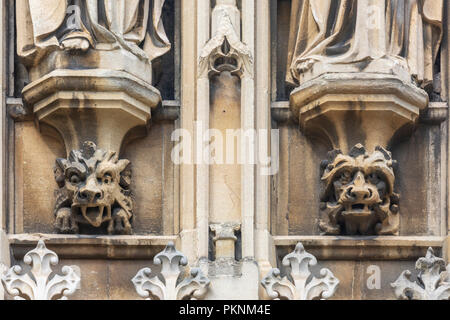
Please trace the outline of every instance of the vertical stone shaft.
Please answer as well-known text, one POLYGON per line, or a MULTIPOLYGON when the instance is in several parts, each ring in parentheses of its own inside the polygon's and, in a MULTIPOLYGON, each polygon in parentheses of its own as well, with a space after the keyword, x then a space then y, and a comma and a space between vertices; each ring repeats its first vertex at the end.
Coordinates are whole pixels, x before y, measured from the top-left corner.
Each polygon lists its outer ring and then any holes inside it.
MULTIPOLYGON (((1 152, 0 169, 0 276, 6 266, 9 266, 9 243, 5 233, 6 221, 6 172, 5 168, 7 151, 6 150, 6 137, 7 139, 6 130, 6 101, 7 79, 7 49, 6 45, 7 43, 6 36, 7 38, 6 21, 7 23, 6 14, 7 9, 5 1, 0 1, 0 16, 1 20, 0 29, 0 33, 2 38, 0 42, 1 82, 1 87, 0 108, 1 112, 0 117, 0 148, 1 152)), ((4 295, 2 286, 0 284, 0 300, 3 300, 4 295)))

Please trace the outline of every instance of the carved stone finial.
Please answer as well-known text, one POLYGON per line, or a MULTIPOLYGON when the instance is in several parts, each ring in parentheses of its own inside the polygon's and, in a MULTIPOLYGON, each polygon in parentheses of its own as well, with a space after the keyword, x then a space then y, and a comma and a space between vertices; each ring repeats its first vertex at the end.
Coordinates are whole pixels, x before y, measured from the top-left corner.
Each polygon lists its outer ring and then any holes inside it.
POLYGON ((450 300, 450 263, 446 268, 444 259, 436 257, 432 248, 429 248, 425 257, 419 258, 416 264, 416 268, 419 272, 416 282, 410 279, 412 275, 409 270, 403 271, 399 278, 390 286, 395 289, 395 294, 398 299, 407 300, 450 300))
POLYGON ((184 300, 189 299, 194 300, 201 299, 206 295, 210 281, 207 277, 205 277, 200 269, 196 268, 192 268, 188 277, 185 277, 183 281, 179 282, 179 278, 182 271, 182 266, 186 266, 188 263, 186 256, 177 250, 172 242, 169 242, 165 249, 154 257, 154 263, 162 266, 160 274, 151 275, 153 271, 149 268, 144 268, 140 270, 132 280, 136 290, 140 296, 149 300, 157 299, 158 300, 184 300))
POLYGON ((56 228, 60 233, 79 233, 79 224, 89 224, 97 229, 107 222, 107 234, 131 234, 132 230, 130 222, 133 215, 132 201, 130 187, 131 181, 131 171, 128 160, 120 160, 115 152, 109 152, 98 149, 94 143, 88 141, 83 144, 81 150, 73 150, 70 154, 68 159, 57 159, 55 167, 55 178, 59 186, 55 208, 56 228))
POLYGON ((320 228, 325 234, 368 235, 398 235, 399 221, 399 197, 394 191, 395 178, 393 168, 394 161, 390 152, 381 147, 376 147, 374 153, 368 153, 363 145, 359 144, 351 149, 349 155, 345 155, 338 150, 330 151, 328 159, 321 164, 323 174, 321 179, 323 183, 321 211, 322 218, 319 223, 320 228))
POLYGON ((1 277, 2 283, 7 293, 15 297, 16 300, 65 300, 79 288, 80 282, 80 276, 71 266, 65 266, 61 269, 63 275, 54 274, 54 276, 50 278, 53 273, 51 266, 56 266, 59 261, 57 254, 52 251, 47 249, 43 241, 40 240, 35 249, 27 253, 23 259, 24 263, 32 267, 29 272, 23 273, 22 267, 18 265, 12 267, 5 273, 1 277))
POLYGON ((237 222, 227 222, 229 223, 214 224, 210 225, 210 229, 215 233, 213 240, 215 244, 216 249, 215 254, 216 258, 235 258, 235 243, 237 240, 235 233, 240 230, 241 224, 237 222))
POLYGON ((216 10, 217 16, 217 29, 214 35, 204 47, 200 55, 199 62, 199 75, 204 78, 210 73, 217 74, 225 70, 229 71, 241 77, 245 75, 253 77, 252 67, 253 63, 253 57, 248 47, 240 41, 240 36, 233 25, 232 18, 227 10, 216 10))
POLYGON ((312 275, 309 267, 317 264, 317 259, 312 255, 306 252, 302 244, 298 242, 295 251, 285 256, 282 262, 283 266, 289 268, 289 275, 281 278, 279 269, 272 269, 262 281, 262 286, 266 289, 267 293, 271 299, 294 300, 306 300, 327 299, 333 296, 337 288, 339 281, 330 270, 325 268, 320 270, 320 279, 312 275))

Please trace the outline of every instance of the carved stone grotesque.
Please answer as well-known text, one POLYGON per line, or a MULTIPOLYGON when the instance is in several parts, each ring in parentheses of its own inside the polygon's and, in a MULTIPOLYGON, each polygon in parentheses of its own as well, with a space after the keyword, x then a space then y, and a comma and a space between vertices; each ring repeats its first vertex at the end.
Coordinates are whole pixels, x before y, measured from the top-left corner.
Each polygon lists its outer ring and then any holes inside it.
POLYGON ((67 159, 57 159, 55 167, 55 178, 59 186, 55 209, 56 220, 55 225, 57 230, 62 233, 79 233, 79 224, 87 224, 99 229, 105 223, 108 234, 131 234, 132 228, 130 222, 133 216, 133 205, 130 188, 131 176, 130 162, 126 160, 120 160, 115 152, 99 150, 93 142, 85 142, 81 150, 73 150, 67 159))
POLYGON ((288 275, 282 278, 280 275, 281 273, 279 269, 272 269, 266 277, 261 282, 270 298, 276 300, 322 300, 331 298, 336 291, 339 284, 339 281, 330 270, 325 268, 320 270, 320 277, 315 277, 308 268, 317 264, 317 259, 305 250, 302 244, 298 243, 294 251, 284 257, 282 262, 283 266, 289 268, 288 275))
POLYGON ((419 272, 416 282, 411 279, 412 273, 408 270, 404 271, 400 276, 391 286, 395 290, 395 294, 398 299, 407 300, 450 300, 450 264, 445 268, 445 260, 435 256, 432 248, 429 248, 425 257, 420 258, 416 263, 416 268, 419 272))
POLYGON ((397 235, 399 226, 399 197, 394 191, 395 178, 393 169, 394 161, 390 153, 381 147, 377 147, 373 153, 368 153, 362 145, 358 144, 350 151, 349 155, 342 154, 341 150, 336 150, 329 153, 329 158, 322 163, 323 174, 322 178, 323 188, 321 196, 321 219, 318 226, 325 234, 368 235, 397 235))
POLYGON ((26 254, 24 258, 23 262, 32 268, 27 272, 23 272, 22 266, 17 265, 11 268, 4 274, 0 274, 3 285, 7 293, 14 297, 17 300, 67 300, 67 297, 73 294, 80 287, 80 278, 79 271, 70 266, 63 266, 61 270, 63 275, 58 275, 53 272, 52 267, 57 265, 59 261, 58 257, 55 252, 47 249, 43 241, 39 240, 36 248, 26 254))
POLYGON ((149 267, 141 269, 132 280, 136 290, 140 296, 149 300, 196 300, 204 298, 208 290, 210 280, 204 276, 201 270, 197 268, 191 268, 189 276, 184 276, 184 279, 179 279, 182 272, 182 267, 188 264, 187 257, 176 249, 173 242, 169 242, 165 249, 154 257, 154 264, 161 265, 161 270, 160 275, 156 274, 152 275, 152 271, 149 267))

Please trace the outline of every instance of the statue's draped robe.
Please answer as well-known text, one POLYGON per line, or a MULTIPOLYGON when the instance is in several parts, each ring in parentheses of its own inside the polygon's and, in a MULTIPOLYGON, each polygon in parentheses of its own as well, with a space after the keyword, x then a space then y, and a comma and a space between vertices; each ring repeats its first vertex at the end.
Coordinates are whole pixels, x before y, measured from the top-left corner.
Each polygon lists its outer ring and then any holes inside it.
POLYGON ((424 87, 433 82, 433 68, 442 38, 442 24, 443 0, 292 0, 292 4, 287 71, 287 81, 297 86, 299 79, 299 74, 311 67, 313 63, 319 61, 332 64, 348 64, 387 58, 395 60, 408 68, 411 75, 424 87))
POLYGON ((49 52, 60 47, 62 41, 68 37, 82 36, 89 41, 91 46, 100 50, 112 50, 121 47, 141 58, 151 60, 164 54, 170 49, 170 43, 165 33, 162 21, 162 9, 165 0, 31 0, 16 0, 16 6, 17 14, 26 17, 25 22, 17 26, 18 55, 26 59, 29 58, 35 61, 49 52), (74 12, 71 5, 77 5, 80 10, 81 22, 76 30, 67 27, 74 12))

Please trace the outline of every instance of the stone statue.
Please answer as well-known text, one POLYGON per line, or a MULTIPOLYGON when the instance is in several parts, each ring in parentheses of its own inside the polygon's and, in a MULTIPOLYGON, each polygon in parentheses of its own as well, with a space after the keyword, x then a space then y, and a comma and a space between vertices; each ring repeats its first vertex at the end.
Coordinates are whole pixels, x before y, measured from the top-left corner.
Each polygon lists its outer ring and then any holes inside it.
POLYGON ((26 63, 36 65, 42 57, 55 50, 72 50, 87 51, 90 47, 99 50, 113 50, 121 48, 130 52, 141 59, 151 61, 167 52, 170 48, 170 43, 165 33, 162 21, 162 10, 165 0, 16 0, 17 18, 17 45, 18 55, 23 58, 26 63), (149 7, 152 2, 152 9, 149 7))
POLYGON ((433 84, 433 69, 442 39, 443 0, 292 0, 291 20, 289 41, 287 73, 287 82, 297 86, 308 79, 303 79, 302 74, 309 72, 316 63, 331 64, 335 70, 337 65, 352 65, 356 67, 348 72, 363 72, 372 61, 383 59, 381 64, 373 68, 373 72, 378 72, 387 64, 391 64, 390 70, 407 69, 407 75, 405 79, 412 76, 423 89, 433 84))

